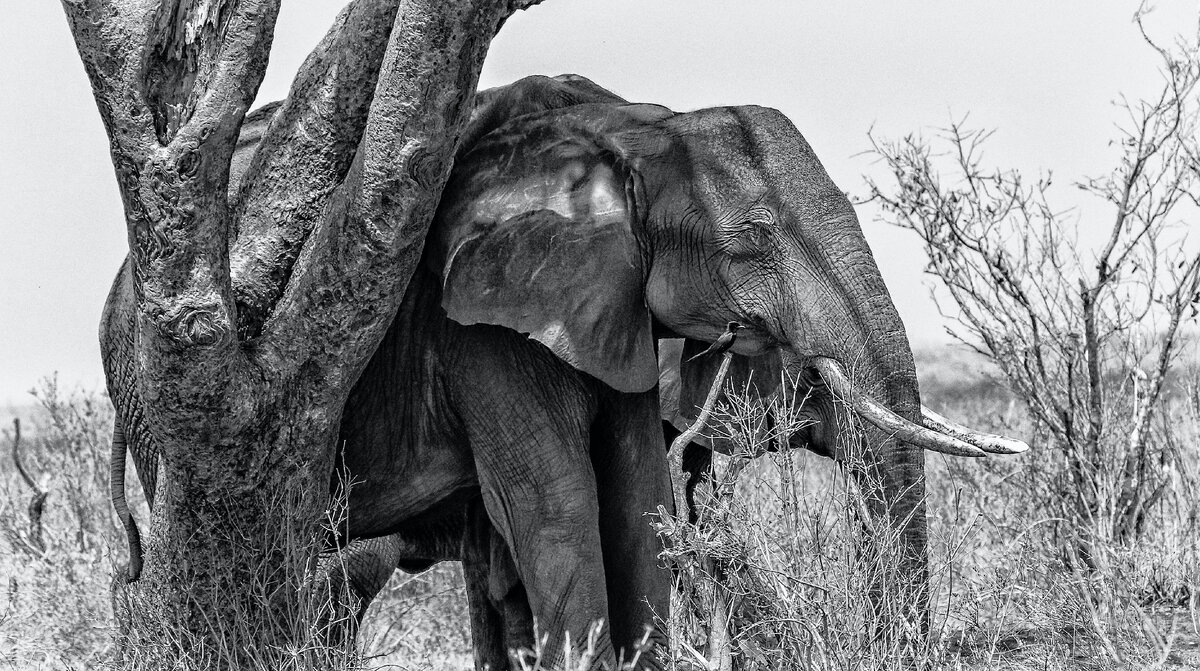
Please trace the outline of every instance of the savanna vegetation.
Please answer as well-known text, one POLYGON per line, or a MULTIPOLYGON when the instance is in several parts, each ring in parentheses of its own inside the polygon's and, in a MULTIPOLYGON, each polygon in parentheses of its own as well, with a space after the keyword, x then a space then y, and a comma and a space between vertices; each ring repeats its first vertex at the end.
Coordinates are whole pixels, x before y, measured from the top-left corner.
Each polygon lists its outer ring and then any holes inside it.
MULTIPOLYGON (((976 460, 932 458, 926 470, 933 611, 928 636, 909 617, 879 618, 920 608, 893 578, 902 562, 890 531, 873 523, 862 489, 827 459, 780 449, 760 430, 771 411, 773 432, 785 433, 798 422, 786 404, 770 407, 733 393, 707 430, 729 437, 740 453, 716 459, 709 484, 702 486, 696 522, 660 516, 654 523, 677 540, 663 556, 679 565, 669 660, 679 669, 708 668, 714 640, 744 669, 1006 668, 1011 669, 1195 668, 1200 665, 1200 498, 1200 372, 1192 343, 1200 295, 1200 257, 1185 225, 1200 204, 1200 149, 1196 141, 1200 60, 1196 41, 1163 46, 1146 39, 1162 57, 1162 95, 1127 105, 1117 165, 1110 174, 1080 181, 1082 190, 1109 205, 1097 246, 1072 231, 1088 227, 1054 203, 1050 181, 988 168, 980 153, 985 135, 954 125, 938 139, 876 140, 875 149, 894 179, 870 184, 885 219, 912 230, 926 245, 930 270, 962 346, 921 352, 918 361, 924 403, 981 429, 1023 438, 1034 447, 1024 456, 976 460)), ((0 480, 0 664, 13 668, 104 668, 121 664, 110 584, 126 561, 124 529, 109 505, 108 463, 114 413, 108 399, 96 393, 62 389, 51 379, 35 390, 38 405, 3 435, 7 465, 0 480)), ((295 590, 279 640, 288 645, 259 659, 240 647, 235 655, 245 668, 460 669, 471 665, 466 599, 457 565, 443 564, 419 576, 396 574, 371 608, 353 648, 330 640, 348 633, 320 590, 295 590)), ((321 535, 307 526, 256 524, 270 566, 240 603, 224 604, 219 619, 154 631, 162 639, 202 635, 209 646, 238 646, 261 635, 253 614, 277 610, 278 585, 304 585, 303 573, 317 561, 321 535)), ((171 91, 158 91, 155 134, 191 132, 171 91)), ((320 508, 311 497, 272 496, 266 519, 293 519, 320 508)), ((482 53, 472 41, 462 81, 473 82, 482 53)), ((131 471, 127 479, 136 516, 150 518, 131 471)), ((140 666, 189 668, 205 660, 147 659, 140 666)), ((523 654, 523 666, 540 669, 537 650, 523 654)), ((327 505, 326 525, 336 525, 343 511, 327 505)), ((491 31, 505 13, 482 12, 491 31)), ((567 658, 566 668, 586 668, 587 659, 567 658)), ((430 203, 404 206, 415 219, 430 203)), ((447 117, 461 125, 457 97, 447 117)), ((353 354, 363 359, 371 349, 364 339, 353 354)), ((124 137, 132 154, 144 138, 124 137)), ((199 530, 178 537, 188 548, 199 530)), ((180 269, 156 268, 167 279, 180 269)), ((186 597, 188 582, 172 588, 186 597)), ((437 81, 448 90, 463 82, 437 81)))
MULTIPOLYGON (((1200 472, 1200 377, 1194 367, 1180 366, 1168 381, 1162 420, 1178 450, 1159 504, 1151 509, 1144 533, 1123 542, 1092 541, 1095 570, 1076 561, 1080 524, 1062 513, 1074 505, 1068 462, 1049 445, 1018 397, 1008 391, 996 366, 962 347, 949 347, 918 353, 925 402, 986 429, 1032 439, 1033 451, 1018 458, 975 460, 936 458, 928 466, 935 612, 932 637, 915 649, 901 650, 903 637, 873 635, 865 592, 876 576, 889 573, 888 543, 864 528, 861 496, 828 460, 798 452, 770 452, 753 460, 717 459, 718 498, 705 504, 700 532, 680 552, 714 560, 719 588, 729 594, 728 625, 737 658, 749 669, 896 669, 914 659, 930 661, 932 668, 1027 669, 1193 668, 1200 663, 1197 606, 1200 501, 1193 494, 1200 472)), ((19 452, 23 468, 46 496, 39 530, 32 529, 28 506, 35 493, 15 469, 5 468, 0 515, 4 588, 0 611, 0 664, 13 669, 102 668, 116 658, 109 584, 116 565, 124 562, 124 533, 108 502, 107 464, 111 410, 106 399, 93 393, 60 389, 51 379, 37 389, 38 406, 24 421, 19 452)), ((370 610, 360 637, 361 656, 318 668, 464 669, 471 666, 467 608, 458 564, 444 564, 417 576, 397 573, 370 610)), ((686 635, 677 651, 680 668, 698 668, 711 613, 701 598, 689 612, 686 635)), ((735 435, 763 411, 747 402, 719 411, 715 429, 735 435)), ((14 436, 10 427, 5 434, 6 461, 11 459, 14 436)), ((695 574, 691 586, 711 590, 703 574, 695 574)), ((147 513, 135 493, 136 514, 147 513)), ((1108 461, 1095 474, 1117 467, 1108 461)))

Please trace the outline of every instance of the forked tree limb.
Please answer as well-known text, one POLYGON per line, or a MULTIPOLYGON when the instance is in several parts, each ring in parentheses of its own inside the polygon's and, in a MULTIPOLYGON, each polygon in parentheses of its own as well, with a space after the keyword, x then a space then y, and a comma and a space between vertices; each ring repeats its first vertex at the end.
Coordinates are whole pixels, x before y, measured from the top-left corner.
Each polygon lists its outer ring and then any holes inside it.
POLYGON ((386 46, 394 24, 399 0, 354 0, 339 14, 330 30, 304 62, 243 177, 240 193, 232 194, 235 241, 230 260, 233 285, 238 306, 238 329, 243 338, 255 337, 282 294, 296 258, 335 190, 345 177, 363 133, 386 46))
MULTIPOLYGON (((126 215, 137 317, 136 328, 143 397, 170 400, 153 411, 160 441, 185 443, 198 435, 227 436, 236 426, 214 424, 222 415, 239 423, 282 402, 306 404, 295 392, 313 383, 329 393, 321 403, 335 404, 357 376, 392 317, 411 275, 469 110, 481 63, 493 36, 511 12, 536 3, 495 0, 406 0, 392 18, 394 0, 361 0, 349 9, 326 54, 309 60, 287 123, 268 133, 266 152, 239 203, 242 224, 278 215, 281 201, 296 204, 282 223, 293 248, 313 229, 293 275, 272 276, 266 302, 283 290, 269 328, 247 357, 237 333, 237 313, 228 255, 235 228, 227 197, 229 166, 241 121, 262 79, 280 0, 225 0, 214 15, 211 4, 180 0, 63 0, 109 136, 126 215), (325 156, 296 172, 280 167, 299 164, 292 149, 325 156), (289 146, 311 128, 312 143, 289 146), (384 73, 371 86, 381 59, 384 73)), ((271 250, 256 249, 250 255, 275 259, 271 250)))
POLYGON ((415 266, 469 112, 481 65, 491 40, 513 7, 497 0, 426 0, 401 3, 387 48, 363 137, 348 173, 302 253, 285 292, 277 305, 256 350, 258 368, 289 380, 302 375, 318 376, 322 384, 349 389, 398 307, 415 266))
POLYGON ((43 489, 27 471, 20 457, 21 435, 21 427, 19 418, 14 418, 13 423, 12 458, 15 466, 22 479, 33 491, 27 510, 29 521, 29 536, 28 543, 36 552, 43 552, 45 548, 43 537, 43 519, 45 501, 49 493, 43 489))
POLYGON ((725 352, 700 412, 695 421, 672 441, 668 456, 676 516, 686 520, 690 518, 690 511, 687 504, 686 493, 688 474, 683 468, 683 454, 686 446, 704 430, 710 419, 725 382, 733 357, 732 352, 725 352))
POLYGON ((231 392, 249 396, 232 382, 248 378, 233 329, 234 309, 227 262, 229 223, 226 193, 230 161, 240 124, 262 80, 280 0, 231 0, 215 17, 208 14, 208 4, 188 2, 65 0, 64 6, 107 131, 124 206, 136 305, 141 379, 150 397, 171 400, 170 420, 160 424, 177 428, 182 436, 193 437, 197 431, 212 432, 210 409, 235 405, 226 400, 231 392), (156 126, 155 100, 190 100, 164 134, 156 126), (172 76, 173 92, 151 74, 157 65, 188 70, 199 77, 172 76), (161 40, 181 40, 195 53, 181 61, 175 59, 177 48, 159 49, 161 40), (185 26, 184 34, 155 30, 164 22, 185 26))

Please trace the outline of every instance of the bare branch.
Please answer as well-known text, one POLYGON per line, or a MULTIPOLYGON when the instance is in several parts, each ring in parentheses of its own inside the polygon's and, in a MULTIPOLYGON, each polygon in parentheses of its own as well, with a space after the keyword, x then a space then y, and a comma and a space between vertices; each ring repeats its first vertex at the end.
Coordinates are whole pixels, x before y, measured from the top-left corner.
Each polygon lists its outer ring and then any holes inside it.
POLYGON ((45 548, 43 537, 43 521, 44 507, 48 494, 30 475, 22 463, 20 456, 21 433, 20 420, 14 417, 13 424, 12 459, 24 482, 34 491, 27 507, 27 514, 29 519, 28 544, 36 552, 43 552, 45 548))
POLYGON ((1076 517, 1109 535, 1136 529, 1148 506, 1161 499, 1161 439, 1150 434, 1151 421, 1164 402, 1164 381, 1178 351, 1180 325, 1200 313, 1200 252, 1171 226, 1181 203, 1200 202, 1196 193, 1200 72, 1200 37, 1167 50, 1143 35, 1163 60, 1163 87, 1155 97, 1136 103, 1121 98, 1128 121, 1122 128, 1120 162, 1107 177, 1088 179, 1080 188, 1115 205, 1103 243, 1089 262, 1064 214, 1048 205, 1048 177, 1031 186, 1016 171, 983 171, 980 143, 991 134, 953 124, 939 136, 949 149, 936 154, 925 141, 910 136, 901 142, 870 141, 895 178, 896 188, 887 191, 870 181, 872 199, 880 203, 887 220, 918 233, 930 258, 928 272, 939 277, 956 304, 957 338, 992 357, 1040 424, 1044 425, 1065 455, 1076 493, 1076 517), (1148 359, 1153 361, 1149 376, 1140 367, 1148 359))
POLYGON ((239 194, 230 194, 234 201, 233 224, 237 237, 229 260, 238 306, 239 332, 243 338, 255 338, 283 292, 296 257, 339 183, 344 179, 361 138, 399 0, 357 0, 346 7, 300 69, 287 98, 273 118, 247 170, 239 194))
POLYGON ((13 424, 14 432, 12 444, 12 459, 17 470, 26 484, 32 489, 36 491, 41 491, 38 485, 29 474, 22 464, 20 456, 20 447, 21 437, 20 420, 14 417, 13 424))
POLYGON ((117 167, 119 184, 128 209, 128 193, 136 190, 136 183, 128 183, 127 174, 130 168, 141 163, 154 143, 153 125, 140 94, 141 66, 148 28, 158 3, 153 0, 110 2, 103 0, 62 0, 75 43, 89 78, 100 115, 110 140, 112 157, 117 167))

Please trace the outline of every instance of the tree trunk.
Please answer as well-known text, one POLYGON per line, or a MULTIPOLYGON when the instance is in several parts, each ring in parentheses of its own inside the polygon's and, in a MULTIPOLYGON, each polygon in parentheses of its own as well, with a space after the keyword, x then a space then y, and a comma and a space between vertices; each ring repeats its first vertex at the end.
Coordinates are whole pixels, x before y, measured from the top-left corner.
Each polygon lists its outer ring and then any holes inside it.
POLYGON ((113 599, 122 624, 127 663, 143 668, 280 668, 308 645, 302 581, 321 539, 337 425, 345 398, 391 321, 417 260, 464 124, 487 46, 507 16, 537 0, 356 0, 346 9, 302 69, 232 198, 228 194, 230 166, 240 125, 265 71, 279 0, 62 0, 109 139, 126 216, 130 253, 126 295, 113 302, 133 314, 116 316, 121 375, 108 381, 122 418, 134 418, 160 461, 143 578, 126 586, 118 580, 113 599))

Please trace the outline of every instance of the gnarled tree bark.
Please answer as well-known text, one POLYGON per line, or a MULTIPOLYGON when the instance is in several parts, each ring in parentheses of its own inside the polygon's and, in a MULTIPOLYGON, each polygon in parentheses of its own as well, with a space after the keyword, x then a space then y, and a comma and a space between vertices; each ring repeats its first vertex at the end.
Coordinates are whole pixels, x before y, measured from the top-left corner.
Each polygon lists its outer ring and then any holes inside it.
POLYGON ((124 206, 130 249, 125 302, 129 332, 113 344, 129 362, 109 385, 121 416, 134 419, 160 457, 143 577, 117 590, 124 634, 136 643, 138 661, 153 666, 164 654, 193 668, 279 667, 302 633, 294 626, 304 565, 292 550, 314 536, 327 503, 334 441, 344 399, 391 321, 411 275, 457 146, 488 44, 507 16, 537 0, 355 0, 303 66, 236 192, 228 196, 230 166, 239 129, 263 76, 280 0, 62 0, 107 132, 124 206))

